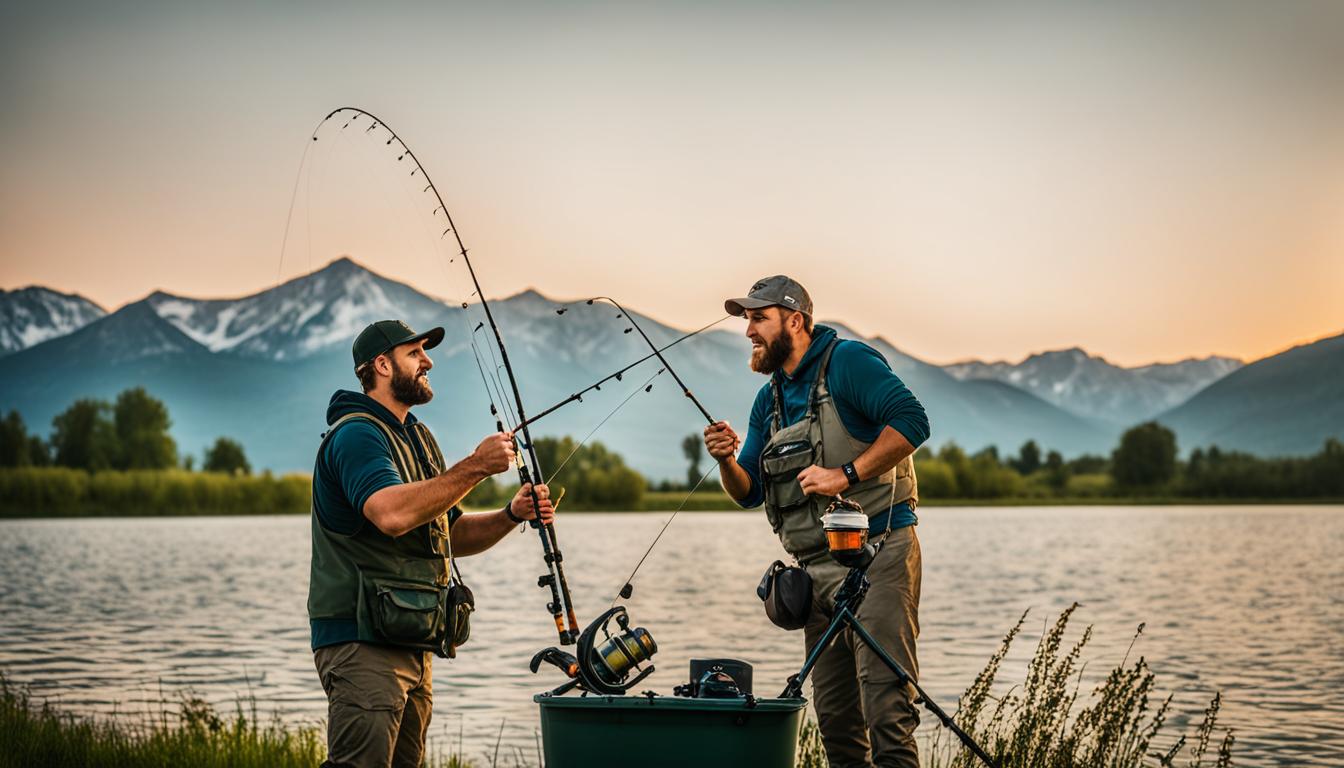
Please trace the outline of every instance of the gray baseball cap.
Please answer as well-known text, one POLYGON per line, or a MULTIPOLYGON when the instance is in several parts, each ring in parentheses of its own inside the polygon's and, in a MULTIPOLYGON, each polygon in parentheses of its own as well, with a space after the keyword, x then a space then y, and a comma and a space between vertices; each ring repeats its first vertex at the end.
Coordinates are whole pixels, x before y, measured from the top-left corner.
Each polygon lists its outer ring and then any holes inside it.
POLYGON ((800 283, 785 275, 777 275, 760 279, 751 288, 747 297, 726 300, 724 306, 728 314, 736 316, 744 315, 747 310, 775 306, 779 306, 801 312, 811 317, 813 310, 813 305, 808 293, 800 283))

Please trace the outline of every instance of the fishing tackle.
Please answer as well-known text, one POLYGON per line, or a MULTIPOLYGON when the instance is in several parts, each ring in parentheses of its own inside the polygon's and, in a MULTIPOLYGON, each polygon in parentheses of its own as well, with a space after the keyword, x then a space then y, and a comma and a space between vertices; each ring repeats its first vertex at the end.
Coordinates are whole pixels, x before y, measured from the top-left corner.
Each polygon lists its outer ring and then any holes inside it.
MULTIPOLYGON (((730 317, 729 314, 718 319, 680 337, 655 351, 604 377, 539 412, 527 419, 519 422, 512 431, 516 432, 538 421, 572 402, 581 401, 584 394, 601 389, 601 385, 612 380, 621 381, 624 374, 643 363, 672 347, 705 331, 730 317)), ((569 310, 567 306, 556 310, 557 315, 562 315, 569 310)))
MULTIPOLYGON (((576 643, 580 632, 563 566, 563 556, 560 550, 553 523, 542 523, 540 519, 540 499, 533 484, 543 476, 530 433, 519 386, 501 333, 486 299, 465 246, 442 197, 427 171, 413 152, 387 123, 366 110, 356 107, 341 107, 328 114, 319 125, 318 129, 334 116, 347 112, 354 113, 341 128, 366 115, 376 125, 388 131, 389 137, 384 144, 389 146, 396 140, 399 162, 409 158, 426 182, 426 190, 433 192, 436 201, 435 216, 441 210, 447 226, 440 238, 451 232, 454 236, 459 256, 463 259, 485 316, 485 322, 493 335, 512 395, 513 413, 520 424, 521 442, 513 432, 515 444, 522 443, 516 455, 516 464, 521 485, 532 486, 531 498, 535 515, 528 524, 538 531, 548 572, 538 578, 538 586, 550 588, 551 600, 547 606, 555 623, 560 643, 564 645, 576 643)), ((499 431, 504 433, 503 418, 491 397, 491 411, 499 431)), ((511 403, 502 397, 506 412, 511 403)), ((312 139, 317 140, 317 130, 312 139)))
POLYGON ((640 667, 657 652, 657 643, 644 627, 631 628, 629 614, 623 605, 605 611, 584 630, 578 639, 575 656, 554 647, 547 648, 534 655, 529 664, 530 671, 537 674, 543 661, 555 666, 571 679, 552 691, 549 695, 560 695, 576 687, 598 695, 619 696, 632 688, 654 671, 653 664, 640 667), (610 625, 614 620, 619 630, 612 633, 610 625))
MULTIPOLYGON (((717 422, 686 385, 663 355, 661 350, 657 347, 630 313, 611 297, 601 296, 588 299, 586 303, 590 305, 597 301, 605 301, 616 307, 633 328, 637 331, 682 389, 684 395, 691 400, 711 425, 717 422)), ((626 329, 627 334, 630 329, 626 329)))

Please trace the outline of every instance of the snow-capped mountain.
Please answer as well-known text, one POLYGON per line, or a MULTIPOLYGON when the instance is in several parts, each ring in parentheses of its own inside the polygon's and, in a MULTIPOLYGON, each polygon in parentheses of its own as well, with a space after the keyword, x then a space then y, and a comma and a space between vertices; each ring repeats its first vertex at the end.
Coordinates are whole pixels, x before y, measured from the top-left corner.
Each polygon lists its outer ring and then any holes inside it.
POLYGON ((970 361, 944 366, 944 370, 960 380, 989 379, 1013 385, 1077 415, 1101 420, 1120 427, 1141 422, 1184 402, 1200 390, 1242 366, 1239 360, 1217 356, 1132 368, 1120 367, 1077 348, 1034 354, 1019 363, 970 361))
POLYGON ((53 338, 66 335, 106 315, 106 311, 82 296, 57 292, 43 287, 28 287, 10 291, 0 289, 0 356, 10 354, 53 338))
POLYGON ((357 333, 372 321, 396 317, 419 329, 441 323, 448 306, 398 282, 379 276, 344 256, 320 270, 259 293, 238 299, 192 299, 155 291, 146 300, 156 313, 212 352, 229 352, 248 357, 282 360, 302 359, 335 346, 348 346, 357 333))

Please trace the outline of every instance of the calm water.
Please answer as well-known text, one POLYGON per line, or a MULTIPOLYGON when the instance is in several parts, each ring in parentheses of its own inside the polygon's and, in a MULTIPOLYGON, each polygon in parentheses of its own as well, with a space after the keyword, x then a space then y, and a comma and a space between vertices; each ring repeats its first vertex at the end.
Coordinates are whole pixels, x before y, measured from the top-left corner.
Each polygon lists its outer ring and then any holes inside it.
MULTIPOLYGON (((1174 692, 1182 714, 1198 714, 1216 689, 1225 692, 1224 724, 1236 728, 1239 764, 1344 766, 1344 507, 925 509, 919 529, 925 562, 920 650, 924 687, 950 709, 1023 610, 1031 609, 1028 630, 1004 676, 1016 680, 1043 626, 1072 601, 1079 600, 1078 627, 1096 625, 1088 676, 1101 675, 1123 657, 1138 623, 1148 623, 1136 650, 1152 662, 1161 692, 1174 692)), ((157 710, 159 701, 186 690, 227 708, 250 691, 264 712, 276 711, 290 721, 319 722, 326 706, 313 671, 304 609, 308 570, 308 520, 296 517, 0 522, 0 671, 69 709, 88 712, 157 710)), ((757 692, 772 696, 801 661, 801 637, 768 624, 753 591, 762 569, 781 552, 760 515, 751 513, 702 513, 680 515, 641 572, 629 607, 637 624, 648 627, 659 641, 658 672, 641 686, 667 693, 686 676, 687 659, 697 656, 740 657, 756 665, 757 692)), ((525 666, 533 653, 556 639, 535 579, 542 571, 537 537, 527 531, 462 564, 479 602, 472 640, 454 661, 436 661, 434 743, 480 759, 492 750, 503 723, 504 754, 513 746, 535 756, 536 711, 530 696, 562 682, 555 674, 532 675, 525 666)), ((564 514, 559 531, 581 620, 604 608, 667 515, 595 515, 564 514)))

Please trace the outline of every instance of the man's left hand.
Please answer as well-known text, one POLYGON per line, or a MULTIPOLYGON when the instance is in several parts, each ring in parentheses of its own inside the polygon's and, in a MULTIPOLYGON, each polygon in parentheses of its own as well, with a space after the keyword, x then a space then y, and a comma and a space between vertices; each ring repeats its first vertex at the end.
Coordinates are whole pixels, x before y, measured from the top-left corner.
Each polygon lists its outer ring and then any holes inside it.
POLYGON ((838 495, 849 487, 849 482, 842 468, 824 468, 817 465, 813 465, 802 470, 798 475, 797 479, 803 491, 809 495, 832 496, 838 495))
MULTIPOLYGON (((510 511, 515 517, 525 520, 532 520, 537 516, 531 494, 532 484, 526 484, 521 487, 510 503, 510 511)), ((549 524, 553 522, 555 514, 554 506, 551 501, 548 486, 544 484, 538 484, 535 489, 539 502, 542 524, 549 524)))

